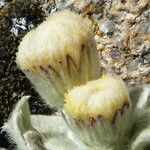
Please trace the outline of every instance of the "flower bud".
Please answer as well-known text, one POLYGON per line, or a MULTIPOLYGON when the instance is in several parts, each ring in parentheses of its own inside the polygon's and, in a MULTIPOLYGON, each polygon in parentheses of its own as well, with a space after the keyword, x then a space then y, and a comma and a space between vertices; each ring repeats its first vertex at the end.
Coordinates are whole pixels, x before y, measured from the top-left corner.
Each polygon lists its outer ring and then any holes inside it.
POLYGON ((44 100, 49 104, 53 106, 61 107, 64 103, 63 98, 66 91, 76 85, 83 84, 90 80, 98 78, 100 70, 97 52, 95 42, 93 37, 92 24, 90 20, 82 17, 72 12, 68 11, 64 11, 56 13, 48 18, 34 30, 30 31, 23 39, 19 46, 19 50, 17 54, 16 62, 21 69, 31 81, 34 85, 36 89, 44 100))
MULTIPOLYGON (((67 122, 69 126, 73 131, 75 133, 86 143, 92 146, 98 146, 107 145, 108 147, 113 143, 120 141, 121 143, 126 141, 124 137, 130 128, 131 122, 128 120, 131 120, 130 102, 128 90, 126 86, 122 80, 116 77, 108 75, 104 75, 99 79, 91 81, 84 85, 75 87, 66 94, 65 97, 66 104, 64 105, 65 109, 63 112, 64 113, 64 117, 67 122)), ((117 144, 114 145, 117 146, 117 144)))

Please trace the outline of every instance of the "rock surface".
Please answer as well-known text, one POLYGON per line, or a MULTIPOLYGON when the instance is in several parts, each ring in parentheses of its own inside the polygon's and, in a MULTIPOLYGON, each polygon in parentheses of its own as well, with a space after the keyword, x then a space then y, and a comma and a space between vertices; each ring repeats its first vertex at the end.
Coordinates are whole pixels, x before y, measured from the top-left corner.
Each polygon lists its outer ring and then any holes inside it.
MULTIPOLYGON (((78 0, 23 0, 25 1, 17 0, 0 0, 0 115, 1 121, 0 126, 6 121, 17 101, 24 95, 32 95, 30 104, 32 113, 51 114, 52 109, 51 109, 43 104, 40 98, 22 72, 17 67, 15 61, 15 54, 20 41, 25 34, 45 19, 45 17, 57 11, 68 9, 74 11, 83 16, 87 16, 92 20, 94 33, 100 60, 105 72, 109 72, 121 76, 127 84, 131 85, 150 82, 150 4, 149 0, 78 0)), ((0 146, 8 149, 12 149, 5 137, 5 133, 0 134, 0 146)))

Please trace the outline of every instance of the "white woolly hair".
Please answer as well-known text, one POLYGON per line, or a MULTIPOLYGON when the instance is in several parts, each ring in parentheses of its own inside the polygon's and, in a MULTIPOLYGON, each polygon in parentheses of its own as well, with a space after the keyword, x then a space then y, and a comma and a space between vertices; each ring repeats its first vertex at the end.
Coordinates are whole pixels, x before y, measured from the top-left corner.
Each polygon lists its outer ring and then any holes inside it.
POLYGON ((23 69, 34 70, 34 68, 39 67, 42 63, 43 67, 47 67, 49 64, 58 71, 58 64, 54 61, 56 60, 60 61, 65 58, 68 54, 75 62, 78 65, 80 57, 80 51, 83 44, 85 44, 91 40, 91 36, 93 36, 92 25, 91 21, 89 19, 85 18, 84 19, 80 16, 72 12, 68 11, 62 11, 64 12, 60 12, 53 14, 55 15, 50 16, 41 24, 34 30, 31 31, 25 36, 20 44, 18 54, 17 52, 17 57, 16 61, 19 66, 23 69))
POLYGON ((25 36, 20 44, 19 49, 16 60, 17 64, 30 80, 34 85, 36 89, 44 100, 49 104, 56 107, 60 106, 64 103, 63 98, 64 98, 64 94, 67 90, 72 88, 73 86, 78 85, 85 83, 90 80, 98 78, 100 74, 100 69, 97 51, 95 41, 94 43, 92 24, 88 18, 84 18, 79 15, 69 11, 63 11, 54 14, 50 16, 34 30, 30 32, 25 36))
POLYGON ((97 118, 99 115, 104 117, 105 119, 112 120, 118 109, 122 109, 125 103, 129 103, 129 93, 125 84, 121 79, 108 75, 106 75, 102 77, 102 78, 88 82, 88 83, 82 86, 78 86, 69 91, 66 95, 66 101, 65 108, 74 116, 72 117, 78 120, 87 120, 92 117, 93 118, 97 118))

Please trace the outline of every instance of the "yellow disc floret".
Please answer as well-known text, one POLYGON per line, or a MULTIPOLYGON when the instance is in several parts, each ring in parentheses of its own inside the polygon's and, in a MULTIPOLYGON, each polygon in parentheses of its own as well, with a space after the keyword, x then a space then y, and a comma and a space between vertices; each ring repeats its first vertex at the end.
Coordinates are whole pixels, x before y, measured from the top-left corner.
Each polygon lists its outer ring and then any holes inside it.
POLYGON ((120 79, 109 75, 105 75, 100 78, 101 79, 91 81, 86 84, 87 85, 78 86, 69 91, 65 96, 65 102, 66 100, 65 108, 70 114, 71 116, 77 120, 87 121, 91 118, 95 119, 99 117, 102 117, 111 121, 112 121, 118 109, 124 108, 123 107, 125 103, 129 103, 129 94, 126 86, 124 82, 120 79))

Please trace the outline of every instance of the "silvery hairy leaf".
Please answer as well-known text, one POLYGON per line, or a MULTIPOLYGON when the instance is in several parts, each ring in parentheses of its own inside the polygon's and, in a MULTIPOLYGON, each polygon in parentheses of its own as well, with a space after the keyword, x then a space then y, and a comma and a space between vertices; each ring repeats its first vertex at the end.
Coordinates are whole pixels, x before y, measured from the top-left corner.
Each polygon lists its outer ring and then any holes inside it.
MULTIPOLYGON (((45 150, 93 150, 77 138, 71 130, 67 126, 61 115, 59 113, 51 116, 39 115, 31 115, 29 111, 28 100, 27 96, 21 99, 16 106, 10 117, 9 121, 4 124, 3 130, 7 131, 9 136, 11 140, 15 141, 18 150, 25 150, 27 149, 32 150, 36 150, 40 149, 45 150)), ((131 150, 142 150, 145 148, 149 147, 150 143, 150 108, 149 104, 150 98, 150 85, 146 85, 130 89, 130 95, 133 107, 135 110, 135 118, 130 135, 129 143, 125 147, 126 149, 131 150), (140 104, 144 102, 144 104, 140 104)), ((109 147, 102 146, 104 147, 95 147, 95 150, 113 150, 113 146, 109 147)))

